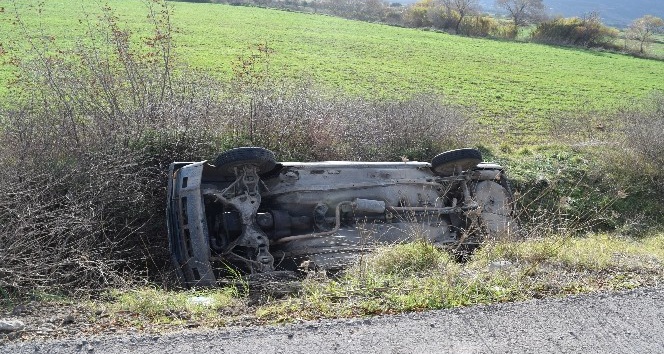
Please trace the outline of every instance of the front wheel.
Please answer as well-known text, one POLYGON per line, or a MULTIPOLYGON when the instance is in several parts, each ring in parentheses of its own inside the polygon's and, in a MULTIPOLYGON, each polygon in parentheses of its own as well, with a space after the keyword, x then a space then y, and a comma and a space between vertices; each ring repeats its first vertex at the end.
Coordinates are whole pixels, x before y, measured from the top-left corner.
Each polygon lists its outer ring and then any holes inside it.
POLYGON ((276 159, 274 153, 267 149, 260 147, 241 147, 229 150, 228 150, 218 155, 214 162, 215 165, 222 174, 230 176, 235 175, 235 169, 240 166, 245 165, 253 165, 258 168, 257 173, 259 174, 263 174, 272 170, 276 165, 276 159))

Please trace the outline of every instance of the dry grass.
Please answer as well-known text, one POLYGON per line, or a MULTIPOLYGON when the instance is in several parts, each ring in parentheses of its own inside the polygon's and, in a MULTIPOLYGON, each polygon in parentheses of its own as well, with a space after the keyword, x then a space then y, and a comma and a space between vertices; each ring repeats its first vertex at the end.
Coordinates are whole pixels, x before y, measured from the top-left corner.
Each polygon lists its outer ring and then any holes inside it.
MULTIPOLYGON (((104 292, 100 298, 82 303, 44 294, 39 295, 40 306, 57 305, 59 314, 74 313, 77 329, 72 333, 83 334, 118 333, 128 331, 161 332, 196 327, 221 327, 231 325, 254 325, 326 318, 341 318, 437 309, 602 291, 624 290, 645 286, 661 286, 664 279, 664 234, 659 233, 636 239, 613 234, 590 234, 583 237, 555 236, 531 239, 519 242, 488 244, 465 263, 459 263, 451 259, 449 254, 423 242, 386 247, 367 257, 338 277, 332 278, 312 272, 302 281, 301 290, 288 296, 276 298, 265 297, 261 303, 255 303, 248 295, 247 283, 210 290, 169 291, 151 286, 104 292)), ((26 331, 16 338, 34 338, 35 332, 26 331)))
POLYGON ((637 158, 632 161, 626 162, 627 168, 644 173, 654 185, 664 192, 664 173, 661 167, 664 165, 664 93, 658 93, 652 95, 649 100, 638 102, 621 112, 620 117, 623 128, 625 139, 623 144, 634 153, 637 158))
POLYGON ((291 321, 293 317, 310 318, 348 316, 425 310, 553 296, 583 292, 628 289, 639 286, 658 286, 664 278, 664 255, 659 247, 664 237, 660 234, 640 240, 599 234, 581 238, 559 237, 531 240, 520 243, 510 243, 487 245, 468 262, 461 264, 451 261, 445 253, 440 251, 432 258, 431 246, 421 244, 397 246, 377 253, 366 263, 350 270, 342 278, 319 281, 309 280, 302 295, 268 304, 257 310, 257 317, 274 321, 291 321), (420 261, 428 266, 422 268, 412 265, 420 261), (413 254, 413 249, 418 249, 417 255, 413 254))

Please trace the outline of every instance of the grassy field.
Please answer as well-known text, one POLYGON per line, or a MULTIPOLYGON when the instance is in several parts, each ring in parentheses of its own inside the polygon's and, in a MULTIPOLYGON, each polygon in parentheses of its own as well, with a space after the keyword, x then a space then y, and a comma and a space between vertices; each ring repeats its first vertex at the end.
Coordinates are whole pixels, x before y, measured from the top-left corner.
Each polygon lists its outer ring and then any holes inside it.
MULTIPOLYGON (((264 42, 275 51, 270 58, 270 72, 275 75, 296 78, 311 78, 327 86, 364 96, 396 98, 423 92, 442 93, 455 103, 476 108, 478 116, 500 128, 539 132, 546 124, 544 119, 559 112, 583 111, 612 111, 631 100, 642 97, 655 90, 664 90, 664 62, 614 54, 532 44, 469 38, 445 34, 366 23, 318 15, 212 4, 171 3, 174 8, 173 22, 177 28, 176 41, 178 58, 194 67, 208 70, 222 78, 231 78, 233 64, 238 57, 253 54, 252 47, 264 42)), ((100 9, 95 5, 70 0, 46 1, 40 15, 23 2, 17 8, 30 31, 42 30, 41 36, 53 35, 55 45, 71 46, 79 38, 84 38, 86 22, 78 23, 87 16, 93 19, 100 9)), ((148 27, 143 3, 135 0, 119 0, 112 3, 121 25, 127 24, 137 33, 147 33, 148 27)), ((16 26, 11 24, 15 7, 6 5, 0 24, 0 38, 7 38, 4 49, 12 54, 12 41, 20 38, 16 26)), ((0 73, 0 94, 6 94, 6 84, 12 70, 5 65, 0 73)))

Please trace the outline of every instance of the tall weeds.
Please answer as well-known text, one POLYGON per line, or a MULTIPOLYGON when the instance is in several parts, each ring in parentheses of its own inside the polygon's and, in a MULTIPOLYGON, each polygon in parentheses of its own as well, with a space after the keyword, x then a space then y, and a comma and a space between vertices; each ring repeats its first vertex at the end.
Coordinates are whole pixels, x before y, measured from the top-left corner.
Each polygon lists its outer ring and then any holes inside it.
POLYGON ((654 173, 653 178, 656 179, 657 184, 664 192, 664 171, 661 166, 664 166, 664 93, 656 93, 643 103, 639 103, 637 106, 626 109, 620 115, 625 135, 625 146, 637 153, 639 157, 631 167, 635 168, 650 170, 654 173))
POLYGON ((227 101, 223 101, 224 112, 219 118, 225 136, 235 145, 248 145, 263 146, 275 151, 281 160, 398 160, 402 158, 427 160, 444 150, 470 143, 474 126, 459 108, 443 103, 441 96, 423 95, 399 102, 385 102, 349 97, 341 93, 329 93, 309 83, 266 82, 227 101))

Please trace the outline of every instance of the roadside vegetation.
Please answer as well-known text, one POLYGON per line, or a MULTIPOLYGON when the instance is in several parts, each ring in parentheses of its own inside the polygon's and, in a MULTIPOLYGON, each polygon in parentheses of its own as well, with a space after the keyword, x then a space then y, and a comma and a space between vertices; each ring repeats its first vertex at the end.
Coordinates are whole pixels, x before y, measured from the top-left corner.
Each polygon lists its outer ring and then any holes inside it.
MULTIPOLYGON (((448 96, 419 81, 397 92, 398 83, 388 87, 395 95, 366 95, 359 76, 337 87, 328 82, 289 76, 278 54, 286 44, 268 41, 242 50, 226 64, 221 59, 212 69, 227 65, 230 73, 223 79, 198 68, 203 64, 188 54, 174 19, 184 20, 191 7, 178 14, 167 2, 146 1, 140 11, 121 0, 116 7, 97 9, 99 13, 83 21, 86 30, 78 42, 70 43, 33 29, 32 24, 45 23, 20 14, 16 19, 15 43, 8 45, 6 70, 13 76, 0 108, 0 192, 7 197, 0 199, 0 312, 7 312, 32 299, 76 308, 78 321, 92 322, 91 331, 122 326, 147 330, 151 326, 208 326, 415 311, 604 290, 622 290, 640 286, 661 286, 664 262, 662 228, 664 99, 658 78, 664 67, 661 62, 617 55, 466 38, 357 23, 349 25, 418 37, 423 46, 434 38, 452 42, 448 52, 496 48, 485 57, 519 60, 521 72, 507 77, 540 92, 526 95, 523 85, 512 92, 498 86, 493 94, 514 95, 513 109, 483 110, 498 98, 474 106, 462 103, 484 93, 480 84, 493 84, 502 73, 475 72, 472 86, 448 96), (444 150, 472 146, 481 149, 486 159, 504 164, 513 180, 525 242, 489 244, 462 264, 427 244, 397 245, 363 257, 357 265, 332 279, 312 271, 286 298, 266 291, 256 295, 251 284, 239 276, 219 290, 178 290, 168 259, 164 207, 168 163, 205 159, 234 146, 262 146, 274 151, 280 160, 427 160, 444 150), (557 90, 569 90, 601 101, 575 110, 572 98, 557 90), (564 70, 549 72, 531 62, 540 57, 565 64, 564 70), (124 26, 127 14, 146 18, 140 30, 124 26), (616 75, 594 87, 593 71, 616 75), (573 91, 586 80, 585 90, 573 91), (357 90, 348 90, 344 85, 357 85, 357 90), (617 89, 614 99, 607 88, 617 89)), ((224 6, 231 13, 244 16, 308 19, 304 15, 224 6)), ((446 73, 469 72, 487 64, 468 61, 446 73)), ((315 19, 337 31, 321 35, 336 38, 341 21, 315 19)), ((355 69, 353 58, 372 58, 367 53, 336 61, 355 69)), ((364 32, 368 44, 376 39, 364 32)))
POLYGON ((601 290, 626 290, 646 284, 654 285, 661 281, 664 256, 659 248, 662 243, 661 235, 637 241, 615 238, 605 235, 591 235, 584 238, 557 236, 533 239, 517 244, 489 244, 473 256, 471 261, 461 264, 452 260, 448 254, 423 243, 396 246, 380 250, 364 259, 338 279, 305 281, 301 295, 264 305, 256 310, 257 317, 273 322, 291 321, 293 317, 306 319, 326 317, 337 317, 417 311, 566 295, 601 290))
POLYGON ((51 337, 66 336, 69 330, 81 335, 134 332, 160 333, 185 328, 212 328, 221 326, 275 324, 330 318, 356 317, 449 308, 579 294, 597 291, 622 291, 644 286, 660 286, 664 275, 664 235, 657 233, 634 238, 598 233, 580 237, 555 233, 517 243, 488 244, 464 264, 453 260, 448 253, 424 243, 397 245, 383 248, 361 259, 359 263, 344 273, 332 278, 313 271, 293 287, 289 296, 275 295, 280 283, 271 291, 253 292, 249 283, 241 279, 232 279, 222 288, 203 290, 166 290, 155 285, 108 290, 94 301, 75 301, 59 299, 41 299, 28 305, 49 312, 56 306, 60 311, 54 311, 57 324, 63 319, 71 323, 52 332, 28 331, 18 334, 15 338, 34 339, 47 335, 51 337))

